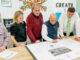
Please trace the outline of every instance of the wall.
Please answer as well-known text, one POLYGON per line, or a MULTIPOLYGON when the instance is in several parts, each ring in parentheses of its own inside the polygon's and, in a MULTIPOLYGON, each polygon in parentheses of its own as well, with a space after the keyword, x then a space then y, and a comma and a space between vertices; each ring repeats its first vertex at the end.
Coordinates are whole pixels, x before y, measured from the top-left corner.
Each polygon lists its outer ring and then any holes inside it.
MULTIPOLYGON (((41 11, 44 17, 44 21, 47 21, 49 17, 50 14, 54 12, 61 13, 66 11, 67 9, 67 7, 57 7, 56 9, 56 4, 57 2, 60 3, 66 3, 64 4, 69 3, 73 3, 74 7, 76 7, 76 0, 55 0, 57 1, 54 0, 46 0, 48 1, 43 4, 44 5, 48 7, 46 8, 48 8, 46 12, 42 11, 41 11)), ((10 8, 11 7, 6 8, 8 7, 2 7, 1 4, 1 0, 0 3, 0 11, 2 15, 3 18, 8 18, 6 19, 10 18, 13 18, 15 10, 16 11, 21 9, 18 8, 22 6, 22 2, 18 0, 11 0, 12 2, 12 7, 10 8)), ((26 17, 28 16, 31 11, 29 8, 27 11, 24 11, 24 19, 26 22, 26 17)))
POLYGON ((80 0, 76 0, 76 10, 79 14, 80 16, 80 0))

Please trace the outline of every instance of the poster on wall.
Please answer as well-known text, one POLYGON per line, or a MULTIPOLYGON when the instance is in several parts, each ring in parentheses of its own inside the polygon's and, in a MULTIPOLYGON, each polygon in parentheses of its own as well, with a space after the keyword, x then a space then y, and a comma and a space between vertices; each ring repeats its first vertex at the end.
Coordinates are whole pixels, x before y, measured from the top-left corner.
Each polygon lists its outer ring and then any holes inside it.
POLYGON ((3 22, 8 31, 9 33, 10 31, 10 27, 13 22, 13 19, 3 19, 3 22))
POLYGON ((2 7, 12 7, 12 0, 1 0, 1 3, 2 7))

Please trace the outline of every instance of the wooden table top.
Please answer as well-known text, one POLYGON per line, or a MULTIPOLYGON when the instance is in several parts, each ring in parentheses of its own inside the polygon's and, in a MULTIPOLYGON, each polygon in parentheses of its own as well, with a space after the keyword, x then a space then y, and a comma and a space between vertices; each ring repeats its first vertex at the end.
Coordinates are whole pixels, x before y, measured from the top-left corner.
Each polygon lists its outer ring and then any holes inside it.
MULTIPOLYGON (((34 60, 30 53, 29 52, 25 47, 17 47, 15 48, 10 48, 9 50, 16 52, 18 52, 18 54, 14 57, 9 60, 34 60)), ((0 58, 0 60, 6 60, 1 58, 0 58)))

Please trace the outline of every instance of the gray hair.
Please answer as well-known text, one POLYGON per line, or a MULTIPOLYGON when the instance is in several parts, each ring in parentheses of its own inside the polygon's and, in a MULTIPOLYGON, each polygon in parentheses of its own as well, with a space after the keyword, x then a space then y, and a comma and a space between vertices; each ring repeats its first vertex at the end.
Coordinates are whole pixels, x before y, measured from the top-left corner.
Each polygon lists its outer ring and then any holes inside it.
POLYGON ((40 4, 38 3, 36 3, 32 5, 32 10, 35 6, 39 6, 40 8, 40 4))

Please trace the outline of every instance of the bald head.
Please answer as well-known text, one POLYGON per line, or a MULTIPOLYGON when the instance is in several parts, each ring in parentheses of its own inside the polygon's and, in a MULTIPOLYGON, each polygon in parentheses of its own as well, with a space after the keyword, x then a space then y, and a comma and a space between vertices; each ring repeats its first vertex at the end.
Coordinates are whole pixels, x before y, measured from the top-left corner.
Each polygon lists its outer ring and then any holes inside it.
POLYGON ((57 15, 53 13, 52 13, 49 18, 51 24, 55 24, 57 19, 57 15))
POLYGON ((51 20, 55 20, 53 19, 57 18, 57 15, 53 13, 51 15, 50 13, 50 18, 54 18, 51 20))

